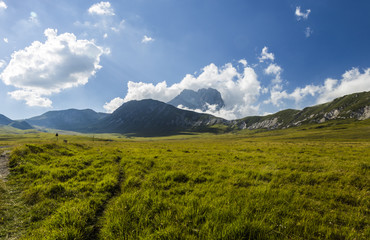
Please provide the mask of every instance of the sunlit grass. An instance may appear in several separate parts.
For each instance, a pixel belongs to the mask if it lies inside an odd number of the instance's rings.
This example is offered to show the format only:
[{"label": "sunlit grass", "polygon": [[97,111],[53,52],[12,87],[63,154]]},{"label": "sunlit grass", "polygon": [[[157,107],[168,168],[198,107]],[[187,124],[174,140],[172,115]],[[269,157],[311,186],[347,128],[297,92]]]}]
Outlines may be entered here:
[{"label": "sunlit grass", "polygon": [[6,183],[0,180],[0,216],[0,237],[21,237],[25,239],[370,239],[369,206],[370,134],[369,121],[357,122],[335,122],[276,131],[246,131],[216,135],[212,134],[192,134],[152,138],[127,137],[122,135],[61,135],[57,141],[54,134],[32,132],[18,135],[9,133],[0,135],[0,145],[14,146],[10,160],[11,174]]}]

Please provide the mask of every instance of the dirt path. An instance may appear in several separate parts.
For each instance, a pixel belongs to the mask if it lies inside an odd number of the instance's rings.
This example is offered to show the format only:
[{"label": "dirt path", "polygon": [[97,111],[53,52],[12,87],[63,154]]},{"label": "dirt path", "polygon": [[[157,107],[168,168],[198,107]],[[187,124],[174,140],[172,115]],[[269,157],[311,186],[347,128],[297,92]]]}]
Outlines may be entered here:
[{"label": "dirt path", "polygon": [[[10,151],[8,150],[4,150],[0,155],[0,179],[4,181],[6,181],[6,178],[9,174],[9,170],[8,166],[9,156]],[[5,147],[0,147],[1,148],[7,148]]]}]

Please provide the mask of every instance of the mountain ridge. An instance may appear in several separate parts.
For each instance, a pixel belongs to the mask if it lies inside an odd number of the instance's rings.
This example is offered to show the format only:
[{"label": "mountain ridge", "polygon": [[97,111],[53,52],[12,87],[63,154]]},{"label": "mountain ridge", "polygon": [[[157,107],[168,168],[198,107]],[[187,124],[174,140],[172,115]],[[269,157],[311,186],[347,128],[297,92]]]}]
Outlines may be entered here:
[{"label": "mountain ridge", "polygon": [[334,99],[333,101],[305,108],[301,110],[288,109],[280,111],[276,113],[265,116],[256,116],[248,117],[232,121],[233,126],[242,129],[247,129],[251,130],[256,129],[267,129],[271,130],[276,129],[282,129],[306,124],[321,123],[331,120],[340,119],[349,119],[364,120],[370,118],[370,92],[362,92],[347,95]]},{"label": "mountain ridge", "polygon": [[148,99],[138,101],[134,100],[124,104],[116,110],[109,116],[103,119],[89,129],[89,131],[112,133],[134,133],[144,135],[157,135],[173,133],[184,131],[199,130],[204,127],[210,126],[215,124],[225,122],[226,120],[207,114],[184,110],[179,109],[171,105],[156,100]]},{"label": "mountain ridge", "polygon": [[365,120],[370,118],[370,92],[362,92],[347,95],[337,98],[330,102],[305,108],[301,110],[287,109],[265,116],[251,116],[240,119],[232,120],[227,120],[204,113],[198,113],[191,111],[179,109],[169,104],[150,99],[126,102],[111,114],[102,113],[98,113],[90,109],[79,110],[75,109],[70,109],[58,111],[50,111],[38,116],[22,121],[14,121],[0,114],[0,125],[7,125],[22,129],[26,129],[33,128],[28,123],[37,126],[48,128],[88,133],[128,133],[146,135],[159,135],[174,134],[180,132],[199,132],[203,131],[214,132],[216,128],[223,129],[218,132],[235,131],[245,129],[253,130],[256,129],[266,129],[268,130],[288,128],[308,124],[321,123],[332,120],[345,119]]},{"label": "mountain ridge", "polygon": [[86,125],[90,125],[103,118],[110,114],[96,112],[90,109],[86,109],[80,110],[71,108],[73,109],[50,111],[40,115],[25,120],[32,125],[56,129],[71,131],[81,131],[86,128]]},{"label": "mountain ridge", "polygon": [[24,130],[33,129],[33,128],[30,124],[23,120],[13,120],[9,118],[4,115],[0,114],[0,126],[8,126],[22,130]]}]

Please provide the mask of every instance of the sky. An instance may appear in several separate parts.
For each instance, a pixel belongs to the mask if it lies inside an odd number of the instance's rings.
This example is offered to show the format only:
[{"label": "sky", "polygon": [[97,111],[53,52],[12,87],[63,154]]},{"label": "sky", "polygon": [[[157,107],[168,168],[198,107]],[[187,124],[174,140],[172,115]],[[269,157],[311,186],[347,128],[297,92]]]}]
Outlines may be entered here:
[{"label": "sky", "polygon": [[207,112],[228,119],[233,119],[256,115],[264,115],[288,108],[301,109],[305,107],[330,101],[338,97],[355,92],[370,91],[370,0],[259,0],[122,0],[100,1],[81,0],[69,1],[30,0],[24,1],[0,0],[0,113],[12,119],[23,119],[39,115],[47,111],[67,109],[92,109],[98,112],[111,112],[127,101],[151,98],[167,103],[185,89],[197,90],[203,88],[213,88],[219,90],[226,106],[218,111],[211,106]]}]

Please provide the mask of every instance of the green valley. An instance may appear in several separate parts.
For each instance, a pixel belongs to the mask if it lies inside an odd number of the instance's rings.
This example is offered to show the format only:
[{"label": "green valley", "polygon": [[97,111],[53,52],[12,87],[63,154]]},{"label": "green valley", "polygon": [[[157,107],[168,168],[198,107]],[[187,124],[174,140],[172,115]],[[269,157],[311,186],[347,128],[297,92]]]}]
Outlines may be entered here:
[{"label": "green valley", "polygon": [[8,166],[11,174],[0,180],[0,238],[5,239],[370,239],[369,209],[370,205],[369,185],[370,179],[370,120],[359,121],[351,120],[337,120],[281,130],[244,130],[224,134],[192,133],[166,137],[148,138],[131,138],[124,135],[60,135],[58,142],[54,134],[37,132],[33,130],[20,131],[3,128],[0,135],[0,152],[11,151]]}]

